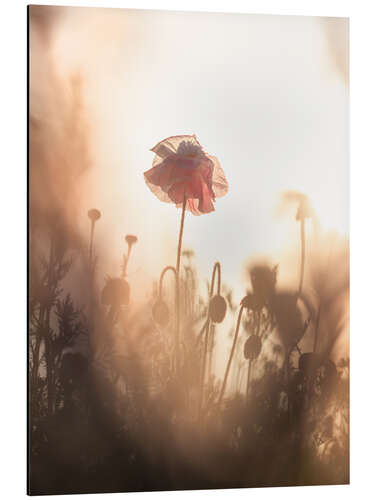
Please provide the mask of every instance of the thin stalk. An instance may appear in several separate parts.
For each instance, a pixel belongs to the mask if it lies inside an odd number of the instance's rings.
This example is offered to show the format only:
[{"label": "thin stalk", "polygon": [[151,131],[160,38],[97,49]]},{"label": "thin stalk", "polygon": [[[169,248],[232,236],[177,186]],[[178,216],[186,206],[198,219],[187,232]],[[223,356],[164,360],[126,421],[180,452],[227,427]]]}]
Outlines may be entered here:
[{"label": "thin stalk", "polygon": [[204,384],[205,380],[206,364],[207,352],[208,342],[210,323],[211,323],[209,318],[208,316],[206,323],[205,333],[204,338],[204,343],[203,362],[201,374],[200,388],[199,397],[199,404],[198,408],[199,412],[199,418],[200,418],[203,400]]},{"label": "thin stalk", "polygon": [[94,235],[95,222],[92,218],[91,220],[90,237],[89,255],[90,265],[92,261],[93,237],[94,237]]},{"label": "thin stalk", "polygon": [[287,408],[288,424],[292,423],[291,422],[291,406],[290,401],[291,397],[290,376],[290,357],[292,353],[293,349],[294,348],[292,348],[288,350],[286,358],[286,368],[287,388]]},{"label": "thin stalk", "polygon": [[94,293],[94,272],[95,270],[92,259],[93,255],[93,242],[95,226],[95,220],[91,219],[90,237],[89,258],[89,288],[90,292],[89,301],[89,318],[88,323],[89,327],[88,342],[88,355],[91,362],[93,355],[93,346],[95,341],[94,334],[94,323],[93,319],[94,311],[94,300],[95,302]]},{"label": "thin stalk", "polygon": [[212,297],[213,293],[214,283],[216,274],[216,272],[218,276],[217,281],[217,294],[220,295],[221,291],[221,266],[219,262],[215,262],[214,266],[211,280],[210,293],[210,297]]},{"label": "thin stalk", "polygon": [[316,353],[318,344],[318,339],[319,327],[321,310],[321,306],[319,305],[316,322],[315,329],[314,341],[313,352]]},{"label": "thin stalk", "polygon": [[212,370],[213,358],[213,353],[215,345],[215,335],[216,331],[215,324],[211,324],[211,327],[209,336],[209,340],[208,353],[209,351],[208,358],[208,380],[210,380]]},{"label": "thin stalk", "polygon": [[205,331],[207,323],[208,320],[207,319],[204,323],[202,328],[196,339],[195,347],[198,347],[198,345],[201,339],[203,334]]},{"label": "thin stalk", "polygon": [[184,197],[183,201],[181,218],[180,225],[179,238],[178,242],[177,259],[176,267],[177,277],[179,278],[180,265],[181,255],[182,241],[184,225],[185,216],[186,208],[186,195],[184,192]]},{"label": "thin stalk", "polygon": [[198,411],[200,416],[202,406],[206,368],[207,353],[208,347],[209,336],[211,320],[210,322],[209,309],[210,301],[213,295],[216,274],[216,272],[218,276],[217,283],[217,293],[220,294],[221,284],[221,267],[219,262],[215,262],[211,277],[211,281],[210,285],[208,306],[207,311],[207,318],[205,332],[204,342],[203,363],[202,368],[200,385],[199,400]]},{"label": "thin stalk", "polygon": [[176,370],[179,371],[179,351],[180,317],[180,309],[179,304],[180,300],[179,285],[179,280],[177,270],[172,266],[166,266],[162,271],[159,281],[159,296],[161,299],[162,295],[163,280],[165,275],[168,271],[172,272],[175,278],[175,300],[176,318],[175,341]]},{"label": "thin stalk", "polygon": [[[252,361],[251,357],[248,361],[248,372],[247,376],[246,395],[246,404],[248,401],[250,385],[251,375]],[[260,328],[261,312],[255,312],[257,322],[255,335],[259,335]]]},{"label": "thin stalk", "polygon": [[304,275],[305,259],[305,219],[303,216],[301,219],[301,253],[300,274],[300,278],[299,283],[298,294],[300,295],[302,291]]},{"label": "thin stalk", "polygon": [[[321,291],[320,292],[320,298],[316,321],[315,329],[314,342],[313,352],[315,353],[317,350],[318,344],[319,328],[321,312],[322,296],[324,296],[324,290],[326,282],[325,281],[323,277],[323,287]],[[332,245],[331,245],[327,261],[327,266],[325,272],[325,276],[327,276],[328,271],[330,264],[332,253]]]},{"label": "thin stalk", "polygon": [[182,241],[184,225],[185,216],[186,208],[186,194],[184,193],[183,203],[182,210],[178,243],[177,256],[176,268],[169,267],[175,271],[176,285],[176,335],[176,370],[179,371],[179,348],[180,326],[180,263],[181,257]]},{"label": "thin stalk", "polygon": [[241,319],[244,307],[242,304],[241,307],[239,311],[235,333],[233,341],[229,359],[227,364],[224,378],[219,398],[218,403],[218,407],[221,404],[225,391],[228,378],[232,361],[238,337],[240,324],[241,323]]},{"label": "thin stalk", "polygon": [[247,379],[246,396],[246,404],[248,404],[249,396],[250,383],[251,377],[252,360],[251,357],[248,361],[248,368]]},{"label": "thin stalk", "polygon": [[168,271],[171,271],[173,274],[175,278],[176,283],[177,281],[177,274],[176,269],[172,266],[166,266],[162,271],[159,280],[159,297],[161,298],[163,294],[163,283],[165,275]]},{"label": "thin stalk", "polygon": [[194,275],[190,267],[188,267],[186,271],[187,273],[187,277],[189,274],[189,278],[191,283],[191,292],[189,295],[190,315],[190,316],[194,317],[195,303],[195,280]]},{"label": "thin stalk", "polygon": [[243,364],[240,360],[239,367],[239,373],[238,378],[239,380],[237,386],[237,391],[240,391],[242,386],[243,374]]},{"label": "thin stalk", "polygon": [[124,259],[123,267],[122,272],[122,276],[120,276],[124,278],[126,275],[127,268],[130,257],[131,251],[133,244],[128,244],[128,248],[127,255]]}]

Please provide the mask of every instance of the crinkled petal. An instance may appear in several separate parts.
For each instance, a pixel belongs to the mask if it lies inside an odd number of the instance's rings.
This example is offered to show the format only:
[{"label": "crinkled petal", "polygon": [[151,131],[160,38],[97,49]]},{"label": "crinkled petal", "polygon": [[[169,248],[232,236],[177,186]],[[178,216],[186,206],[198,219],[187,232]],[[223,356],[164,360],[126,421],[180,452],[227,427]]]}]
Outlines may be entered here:
[{"label": "crinkled petal", "polygon": [[174,202],[170,198],[167,191],[164,190],[162,186],[163,186],[162,180],[165,174],[163,170],[163,166],[159,165],[155,167],[153,167],[144,173],[144,176],[146,184],[154,195],[161,201],[170,203]]},{"label": "crinkled petal", "polygon": [[152,185],[160,187],[164,192],[168,192],[171,187],[175,184],[183,181],[188,182],[192,176],[196,175],[197,169],[199,167],[200,161],[192,158],[186,158],[173,154],[167,158],[160,164],[152,168],[146,172],[144,174],[145,179],[148,186]]},{"label": "crinkled petal", "polygon": [[[146,183],[152,192],[162,201],[175,203],[177,207],[181,207],[185,196],[186,199],[186,209],[195,215],[201,215],[215,210],[213,203],[216,197],[224,196],[228,190],[228,184],[223,171],[217,158],[205,154],[195,135],[180,135],[167,138],[157,144],[151,149],[155,154],[152,168],[144,173]],[[199,147],[201,151],[198,155],[190,154],[185,142],[189,142]]]},{"label": "crinkled petal", "polygon": [[[209,213],[215,210],[214,206],[212,202],[207,204],[207,205],[202,206],[200,200],[196,198],[187,198],[186,203],[186,210],[191,212],[193,215],[198,216],[203,215],[201,214]],[[183,202],[176,204],[177,209],[178,208],[182,208]]]},{"label": "crinkled petal", "polygon": [[213,163],[214,165],[212,179],[212,189],[216,197],[221,197],[225,195],[228,191],[228,183],[225,176],[223,169],[221,167],[219,160],[214,156],[209,156],[209,158]]},{"label": "crinkled petal", "polygon": [[[196,215],[203,213],[208,213],[214,210],[213,199],[214,201],[214,196],[210,187],[199,170],[195,170],[193,175],[179,182],[174,183],[168,192],[170,199],[178,206],[183,203],[184,196],[186,196],[187,202],[187,209]],[[198,202],[190,203],[190,199]]]},{"label": "crinkled petal", "polygon": [[153,162],[153,166],[161,162],[170,155],[176,153],[181,142],[186,141],[191,142],[196,145],[201,146],[195,135],[178,135],[176,136],[172,136],[165,139],[156,144],[151,150],[155,155]]},{"label": "crinkled petal", "polygon": [[[193,215],[197,216],[201,215],[201,212],[199,210],[199,201],[198,199],[188,198],[186,204],[186,209],[192,213]],[[182,207],[182,203],[181,205],[177,205]]]},{"label": "crinkled petal", "polygon": [[199,200],[199,211],[202,213],[207,213],[211,212],[215,210],[212,200],[214,199],[212,196],[211,190],[209,188],[206,183],[202,183],[202,194]]}]

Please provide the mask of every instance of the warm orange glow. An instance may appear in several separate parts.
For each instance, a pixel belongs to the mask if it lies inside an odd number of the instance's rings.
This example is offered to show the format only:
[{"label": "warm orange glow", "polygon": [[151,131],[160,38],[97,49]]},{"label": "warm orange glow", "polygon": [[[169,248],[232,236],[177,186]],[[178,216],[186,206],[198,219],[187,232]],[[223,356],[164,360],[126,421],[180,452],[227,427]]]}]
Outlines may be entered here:
[{"label": "warm orange glow", "polygon": [[[174,407],[160,406],[172,419],[186,418],[186,435],[174,427],[170,432],[187,461],[194,463],[194,434],[205,418],[209,419],[237,394],[248,412],[252,380],[265,382],[270,364],[287,386],[298,371],[311,396],[311,382],[299,362],[303,354],[325,374],[334,362],[345,371],[348,352],[349,263],[348,170],[348,100],[347,61],[348,27],[346,19],[273,16],[250,16],[105,9],[31,7],[30,32],[30,222],[31,260],[43,255],[41,277],[34,278],[39,327],[45,332],[59,323],[61,305],[51,291],[53,280],[60,282],[54,267],[67,248],[72,255],[72,271],[61,281],[73,300],[85,310],[96,386],[105,393],[110,378],[117,413],[121,414],[122,397],[135,398],[124,373],[128,362],[151,395],[150,400],[168,387]],[[172,197],[168,183],[151,180],[154,155],[150,148],[166,137],[195,134],[206,153],[185,148],[173,152],[173,169],[199,167],[199,175],[187,175],[183,184],[177,174]],[[75,402],[68,375],[59,385],[49,372],[50,360],[40,370],[46,383],[48,417],[60,408],[52,405],[50,395],[63,384],[68,404]],[[81,337],[58,357],[62,374],[63,361],[84,350]],[[290,418],[290,387],[279,393],[280,409]],[[203,413],[208,384],[215,384],[215,405]],[[48,353],[48,341],[34,336],[33,350]],[[194,387],[184,393],[173,377],[178,374]],[[222,172],[221,185],[212,188],[211,170]],[[168,353],[164,366],[157,357],[158,348]],[[31,371],[32,382],[37,385],[39,365]],[[207,465],[206,478],[217,473],[216,466]],[[161,155],[156,166],[171,166]],[[188,358],[202,341],[198,357]],[[212,443],[221,444],[213,429]],[[227,416],[218,416],[218,429]],[[239,439],[236,430],[228,441]]]}]

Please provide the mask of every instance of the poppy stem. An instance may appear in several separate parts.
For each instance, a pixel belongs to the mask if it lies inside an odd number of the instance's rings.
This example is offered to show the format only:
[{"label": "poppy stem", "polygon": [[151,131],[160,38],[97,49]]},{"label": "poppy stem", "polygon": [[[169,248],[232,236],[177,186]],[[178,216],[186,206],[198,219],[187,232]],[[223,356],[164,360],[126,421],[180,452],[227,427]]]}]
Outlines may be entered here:
[{"label": "poppy stem", "polygon": [[197,348],[200,342],[204,332],[205,332],[208,320],[206,318],[206,320],[203,325],[200,331],[200,332],[197,337],[195,345]]},{"label": "poppy stem", "polygon": [[305,219],[303,216],[301,219],[301,255],[300,274],[300,278],[298,291],[298,295],[300,295],[302,291],[304,274],[305,260]]},{"label": "poppy stem", "polygon": [[176,269],[178,278],[179,278],[180,263],[181,255],[182,240],[184,225],[185,216],[186,208],[186,195],[184,192],[184,197],[183,201],[181,218],[179,236],[178,244],[177,257]]},{"label": "poppy stem", "polygon": [[315,328],[314,341],[313,351],[314,353],[317,351],[318,341],[319,328],[321,309],[321,305],[319,305],[317,315]]},{"label": "poppy stem", "polygon": [[229,359],[227,364],[224,378],[219,398],[218,402],[218,406],[220,407],[225,391],[228,378],[232,361],[238,337],[240,324],[241,323],[241,319],[244,307],[242,304],[238,314],[238,315],[236,328],[234,337],[231,350]]},{"label": "poppy stem", "polygon": [[217,280],[217,294],[220,295],[221,289],[221,267],[220,262],[215,262],[212,275],[211,281],[210,294],[210,298],[212,297],[213,293],[214,284],[216,272],[217,272],[218,277]]},{"label": "poppy stem", "polygon": [[175,342],[176,371],[180,370],[179,369],[179,345],[180,339],[179,341],[180,325],[180,310],[179,303],[180,299],[179,286],[179,278],[176,269],[172,266],[166,266],[162,271],[159,281],[159,295],[160,299],[162,296],[163,280],[165,275],[167,271],[171,271],[175,278],[175,297],[176,319]]},{"label": "poppy stem", "polygon": [[131,248],[132,248],[132,244],[128,244],[128,248],[127,255],[124,259],[122,273],[122,277],[124,277],[126,276],[127,266],[130,258]]},{"label": "poppy stem", "polygon": [[176,335],[176,370],[179,371],[179,347],[180,325],[180,264],[181,256],[182,240],[184,225],[186,206],[186,194],[184,191],[184,196],[183,201],[181,218],[179,236],[177,254],[177,260],[175,272],[176,272]]},{"label": "poppy stem", "polygon": [[[250,390],[251,372],[252,365],[253,359],[249,357],[248,364],[248,373],[247,377],[246,394],[246,404],[248,404],[249,394]],[[259,336],[261,317],[261,312],[255,312],[257,324],[256,322],[256,329],[255,336]]]},{"label": "poppy stem", "polygon": [[91,264],[92,259],[92,255],[93,241],[94,231],[95,223],[95,222],[92,218],[91,222],[90,237],[89,255],[89,258]]},{"label": "poppy stem", "polygon": [[204,384],[205,381],[206,363],[208,345],[208,341],[210,326],[210,320],[208,317],[206,324],[204,339],[204,343],[203,362],[201,376],[200,388],[199,397],[199,404],[198,408],[199,410],[199,420],[200,418],[203,400]]},{"label": "poppy stem", "polygon": [[288,423],[290,426],[291,420],[291,400],[290,402],[291,397],[290,376],[290,357],[292,353],[292,349],[289,349],[287,353],[286,360],[286,367],[287,387],[287,411]]},{"label": "poppy stem", "polygon": [[212,371],[213,355],[214,350],[215,346],[215,337],[216,331],[215,324],[211,324],[211,328],[209,333],[208,362],[208,380],[210,380]]},{"label": "poppy stem", "polygon": [[209,293],[209,298],[207,312],[207,317],[205,331],[204,343],[203,362],[201,376],[199,398],[198,411],[200,420],[201,411],[202,407],[204,387],[206,367],[208,344],[210,328],[210,314],[209,316],[210,301],[213,295],[215,280],[216,272],[218,276],[217,283],[217,292],[220,296],[221,280],[221,267],[219,262],[215,262],[211,277],[211,281]]},{"label": "poppy stem", "polygon": [[177,278],[176,269],[172,266],[166,266],[162,271],[159,280],[159,296],[162,297],[163,293],[163,283],[165,275],[168,271],[171,271],[174,275],[176,283],[177,283]]},{"label": "poppy stem", "polygon": [[248,362],[248,370],[247,377],[246,396],[246,405],[248,405],[249,401],[250,384],[251,378],[252,359],[249,359]]}]

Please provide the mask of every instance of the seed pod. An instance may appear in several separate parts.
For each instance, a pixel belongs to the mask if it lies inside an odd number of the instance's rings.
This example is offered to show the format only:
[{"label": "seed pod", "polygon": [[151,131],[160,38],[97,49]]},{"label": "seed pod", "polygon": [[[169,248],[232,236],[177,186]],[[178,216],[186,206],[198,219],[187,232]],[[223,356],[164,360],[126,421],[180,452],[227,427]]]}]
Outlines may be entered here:
[{"label": "seed pod", "polygon": [[133,235],[126,235],[125,238],[126,243],[130,246],[134,245],[138,240],[137,236]]},{"label": "seed pod", "polygon": [[302,338],[305,332],[304,324],[301,311],[297,303],[298,295],[290,292],[281,292],[273,294],[269,302],[269,307],[277,325],[278,335],[284,347],[287,352]]},{"label": "seed pod", "polygon": [[250,277],[253,290],[256,300],[257,304],[261,304],[261,307],[267,303],[270,298],[274,293],[277,280],[277,273],[278,269],[277,266],[272,268],[267,265],[255,265],[250,270]]},{"label": "seed pod", "polygon": [[309,200],[306,195],[301,195],[301,199],[300,199],[298,208],[296,216],[296,220],[301,220],[307,218],[311,218],[313,215],[313,210],[311,204]]},{"label": "seed pod", "polygon": [[128,282],[121,278],[111,278],[107,280],[107,281],[102,291],[101,299],[102,305],[109,305],[117,308],[129,303],[130,293],[130,288]]},{"label": "seed pod", "polygon": [[260,311],[263,307],[264,304],[262,300],[261,302],[258,297],[251,293],[248,293],[241,301],[241,305],[245,308],[251,311]]},{"label": "seed pod", "polygon": [[225,316],[227,307],[225,299],[220,295],[216,295],[210,300],[209,307],[209,316],[211,320],[215,323],[221,323],[223,320]]},{"label": "seed pod", "polygon": [[251,335],[247,340],[245,343],[244,348],[244,355],[245,359],[252,360],[256,359],[259,355],[261,351],[262,346],[260,338],[256,335]]},{"label": "seed pod", "polygon": [[163,300],[159,299],[158,299],[156,303],[153,306],[152,311],[152,315],[154,319],[155,322],[159,325],[163,327],[167,325],[169,322],[170,313],[169,315],[169,309],[167,305]]},{"label": "seed pod", "polygon": [[101,216],[101,212],[99,210],[95,209],[90,209],[88,212],[88,217],[93,221],[97,221]]}]

